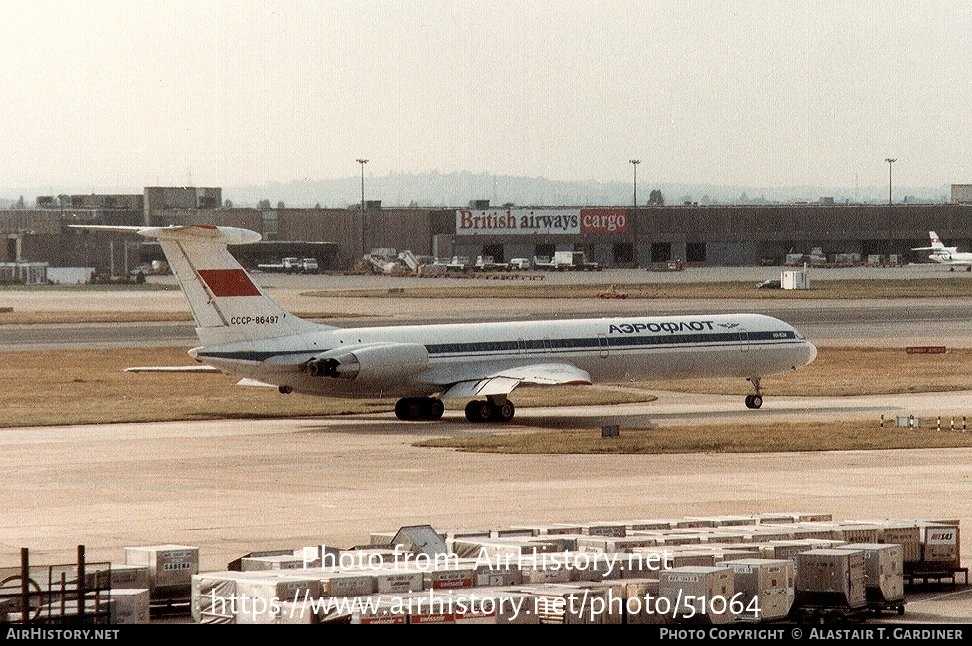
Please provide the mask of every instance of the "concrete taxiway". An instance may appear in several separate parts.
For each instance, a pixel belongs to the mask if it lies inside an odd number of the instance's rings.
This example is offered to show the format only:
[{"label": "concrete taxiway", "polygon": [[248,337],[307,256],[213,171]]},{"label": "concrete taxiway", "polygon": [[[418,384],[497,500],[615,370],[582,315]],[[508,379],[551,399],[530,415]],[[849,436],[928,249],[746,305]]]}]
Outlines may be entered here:
[{"label": "concrete taxiway", "polygon": [[[957,518],[972,526],[972,510],[961,502],[972,497],[972,449],[777,454],[605,455],[492,455],[413,447],[411,443],[427,437],[484,432],[452,414],[439,423],[403,424],[389,415],[367,415],[335,419],[192,422],[14,429],[0,431],[6,468],[0,474],[5,503],[0,538],[8,562],[22,546],[52,557],[71,557],[77,544],[86,544],[91,559],[119,559],[130,545],[172,543],[199,545],[204,568],[218,568],[249,550],[296,547],[324,543],[342,547],[366,543],[371,532],[395,530],[404,525],[427,524],[442,528],[502,527],[525,523],[580,522],[787,511],[832,513],[835,518]],[[531,429],[526,423],[509,429]]]},{"label": "concrete taxiway", "polygon": [[[428,524],[441,529],[502,528],[518,524],[592,522],[787,511],[831,513],[835,519],[916,518],[958,518],[963,526],[972,526],[970,507],[962,502],[972,497],[972,449],[775,454],[603,455],[492,455],[413,447],[413,441],[434,436],[480,432],[452,414],[440,423],[403,424],[384,414],[337,419],[195,422],[0,430],[5,467],[0,475],[6,503],[0,530],[2,565],[16,566],[20,547],[30,547],[32,563],[72,562],[76,545],[85,544],[89,561],[124,562],[125,547],[168,543],[198,546],[202,570],[217,570],[250,551],[324,544],[344,548],[368,543],[371,531],[394,531],[405,525]],[[972,618],[972,599],[967,594],[928,608],[936,617]]]}]

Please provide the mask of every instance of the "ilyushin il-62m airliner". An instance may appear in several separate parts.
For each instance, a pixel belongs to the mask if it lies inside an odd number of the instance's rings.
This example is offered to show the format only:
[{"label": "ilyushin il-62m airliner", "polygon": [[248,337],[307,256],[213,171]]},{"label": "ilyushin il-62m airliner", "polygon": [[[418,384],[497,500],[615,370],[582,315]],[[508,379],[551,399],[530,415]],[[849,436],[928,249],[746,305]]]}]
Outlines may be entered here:
[{"label": "ilyushin il-62m airliner", "polygon": [[745,398],[747,408],[761,408],[760,377],[787,372],[809,364],[816,356],[816,347],[787,323],[768,316],[753,313],[532,321],[338,328],[302,319],[286,311],[260,289],[227,249],[227,245],[259,242],[261,234],[241,228],[201,225],[154,227],[95,225],[71,225],[80,228],[124,230],[158,241],[191,307],[200,344],[188,353],[204,366],[250,381],[277,387],[281,393],[299,392],[325,396],[399,398],[394,411],[401,420],[440,420],[446,399],[466,399],[465,418],[475,422],[510,422],[516,410],[508,395],[520,384],[589,385],[597,381],[658,380],[736,376],[750,381],[756,391]]}]

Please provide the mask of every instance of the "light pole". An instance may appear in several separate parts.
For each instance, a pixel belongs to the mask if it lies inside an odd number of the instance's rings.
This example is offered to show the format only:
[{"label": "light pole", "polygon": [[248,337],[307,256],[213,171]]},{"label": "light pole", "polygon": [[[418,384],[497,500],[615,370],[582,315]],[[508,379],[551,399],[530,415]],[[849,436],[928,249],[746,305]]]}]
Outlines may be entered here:
[{"label": "light pole", "polygon": [[889,200],[888,223],[888,252],[890,256],[892,245],[892,164],[897,160],[894,158],[886,158],[885,160],[889,165]]},{"label": "light pole", "polygon": [[894,158],[886,158],[885,160],[889,165],[889,209],[892,204],[892,195],[891,191],[892,187],[892,164],[897,160]]},{"label": "light pole", "polygon": [[363,216],[364,210],[364,166],[369,160],[360,158],[356,160],[361,166],[361,197],[360,208]]},{"label": "light pole", "polygon": [[632,159],[628,161],[633,165],[634,175],[633,206],[637,208],[637,166],[641,161],[637,159]]},{"label": "light pole", "polygon": [[364,210],[365,206],[364,195],[364,165],[369,161],[366,159],[360,158],[356,160],[361,165],[361,190],[360,213],[359,223],[361,234],[361,244],[362,254],[366,253],[364,237],[365,237]]}]

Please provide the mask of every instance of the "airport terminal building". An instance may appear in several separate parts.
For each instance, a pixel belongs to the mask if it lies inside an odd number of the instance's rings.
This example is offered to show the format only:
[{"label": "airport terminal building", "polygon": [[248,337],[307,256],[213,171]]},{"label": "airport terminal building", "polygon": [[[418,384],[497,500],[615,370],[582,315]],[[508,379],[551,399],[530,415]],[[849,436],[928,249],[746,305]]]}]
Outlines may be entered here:
[{"label": "airport terminal building", "polygon": [[491,206],[481,199],[453,208],[383,207],[377,200],[345,208],[236,208],[223,206],[220,187],[147,187],[142,194],[38,196],[35,207],[0,210],[0,233],[6,242],[0,250],[0,263],[46,263],[52,267],[94,267],[102,272],[135,266],[153,256],[151,246],[122,233],[71,229],[69,224],[160,225],[200,223],[242,227],[262,233],[264,241],[243,253],[242,264],[251,266],[283,256],[313,254],[324,269],[347,269],[374,248],[390,248],[438,258],[492,256],[499,262],[516,257],[553,256],[555,251],[585,251],[588,258],[604,267],[645,267],[675,261],[698,266],[782,265],[788,253],[808,253],[817,246],[830,258],[881,258],[882,263],[924,261],[928,255],[910,248],[928,245],[928,231],[935,230],[951,247],[972,248],[972,193],[967,185],[954,185],[949,204],[787,204],[727,206],[559,207]]}]

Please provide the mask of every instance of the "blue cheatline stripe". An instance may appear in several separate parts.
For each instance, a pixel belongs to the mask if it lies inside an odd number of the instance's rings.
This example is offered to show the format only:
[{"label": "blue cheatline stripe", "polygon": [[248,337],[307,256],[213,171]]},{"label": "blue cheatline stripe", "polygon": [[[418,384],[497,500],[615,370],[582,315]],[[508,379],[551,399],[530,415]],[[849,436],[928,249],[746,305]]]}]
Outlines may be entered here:
[{"label": "blue cheatline stripe", "polygon": [[709,344],[728,344],[777,342],[796,339],[795,333],[791,331],[749,333],[748,338],[746,332],[706,333],[698,333],[678,335],[637,335],[615,336],[599,338],[541,339],[514,341],[437,344],[430,344],[426,346],[430,355],[494,352],[537,351],[562,351],[598,349]]},{"label": "blue cheatline stripe", "polygon": [[[733,332],[699,333],[676,335],[628,335],[622,336],[537,339],[434,344],[426,344],[429,356],[461,356],[488,353],[507,353],[578,352],[603,349],[650,349],[654,347],[674,347],[692,345],[706,347],[734,347],[746,344],[765,346],[790,343],[798,339],[792,330],[760,332]],[[207,358],[259,362],[276,356],[289,355],[305,355],[309,358],[329,351],[322,349],[311,351],[244,351],[236,352],[200,351],[197,356],[201,358]]]}]

